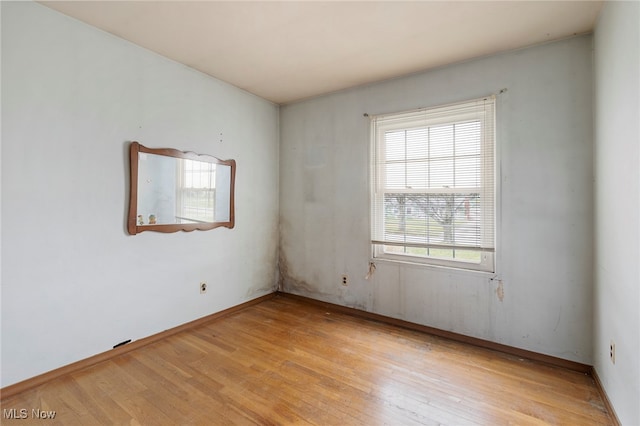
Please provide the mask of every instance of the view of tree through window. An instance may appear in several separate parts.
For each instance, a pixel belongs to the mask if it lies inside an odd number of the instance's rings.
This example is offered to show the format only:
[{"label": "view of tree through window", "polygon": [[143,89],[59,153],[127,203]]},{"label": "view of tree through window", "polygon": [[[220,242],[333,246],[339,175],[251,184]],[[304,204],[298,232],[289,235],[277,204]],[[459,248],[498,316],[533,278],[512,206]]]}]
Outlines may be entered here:
[{"label": "view of tree through window", "polygon": [[[394,241],[406,243],[423,243],[446,246],[453,245],[478,245],[480,238],[479,209],[478,201],[479,193],[459,194],[391,194],[385,194],[385,241]],[[413,247],[409,246],[389,246],[390,251],[409,253],[409,254],[480,261],[480,251],[471,251],[458,248],[427,248]]]},{"label": "view of tree through window", "polygon": [[375,191],[373,195],[373,241],[377,256],[397,255],[481,264],[487,257],[485,253],[493,250],[494,190],[493,145],[493,99],[487,108],[487,100],[475,101],[455,107],[387,116],[374,123],[375,139]]}]

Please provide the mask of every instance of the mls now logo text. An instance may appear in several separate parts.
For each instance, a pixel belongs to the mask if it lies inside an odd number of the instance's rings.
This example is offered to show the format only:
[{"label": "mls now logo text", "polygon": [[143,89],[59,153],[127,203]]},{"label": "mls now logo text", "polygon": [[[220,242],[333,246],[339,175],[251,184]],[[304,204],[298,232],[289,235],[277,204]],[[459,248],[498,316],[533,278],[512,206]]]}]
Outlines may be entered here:
[{"label": "mls now logo text", "polygon": [[46,411],[38,409],[33,409],[29,410],[25,408],[20,409],[14,408],[9,409],[3,409],[3,418],[8,419],[25,419],[29,418],[36,419],[54,419],[56,415],[56,411]]}]

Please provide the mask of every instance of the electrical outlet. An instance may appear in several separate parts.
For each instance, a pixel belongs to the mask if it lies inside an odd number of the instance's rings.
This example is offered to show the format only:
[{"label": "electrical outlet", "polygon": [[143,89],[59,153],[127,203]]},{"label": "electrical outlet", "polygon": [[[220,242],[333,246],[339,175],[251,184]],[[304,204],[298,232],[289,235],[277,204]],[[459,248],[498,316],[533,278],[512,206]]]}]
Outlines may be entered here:
[{"label": "electrical outlet", "polygon": [[348,286],[348,276],[346,275],[342,275],[342,277],[341,282],[343,286]]},{"label": "electrical outlet", "polygon": [[616,357],[615,350],[616,350],[615,346],[615,342],[612,340],[610,343],[610,358],[612,363],[615,364],[615,355]]},{"label": "electrical outlet", "polygon": [[206,293],[207,289],[207,283],[205,282],[201,282],[199,286],[200,292],[202,294]]}]

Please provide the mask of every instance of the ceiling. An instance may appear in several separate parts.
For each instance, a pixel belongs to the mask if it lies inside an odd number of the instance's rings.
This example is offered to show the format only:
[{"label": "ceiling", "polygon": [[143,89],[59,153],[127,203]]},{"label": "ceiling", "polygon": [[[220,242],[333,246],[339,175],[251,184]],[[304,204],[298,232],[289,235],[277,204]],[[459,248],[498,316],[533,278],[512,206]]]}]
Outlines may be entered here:
[{"label": "ceiling", "polygon": [[592,31],[603,1],[479,1],[126,1],[43,1],[42,4],[278,104],[282,104],[359,85],[370,83],[474,58],[563,38]]}]

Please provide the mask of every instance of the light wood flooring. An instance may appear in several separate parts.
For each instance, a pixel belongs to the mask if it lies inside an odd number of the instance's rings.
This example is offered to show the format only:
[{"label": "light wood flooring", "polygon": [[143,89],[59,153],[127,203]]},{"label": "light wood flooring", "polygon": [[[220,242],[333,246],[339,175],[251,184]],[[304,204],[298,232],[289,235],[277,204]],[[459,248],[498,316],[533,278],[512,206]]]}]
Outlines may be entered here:
[{"label": "light wood flooring", "polygon": [[[518,358],[513,356],[349,315],[284,296],[279,296],[209,323],[60,378],[2,401],[2,424],[127,425],[226,425],[238,424],[281,425],[508,425],[613,425],[592,378],[585,374]],[[56,412],[54,419],[45,420],[33,418],[33,409]],[[7,419],[11,412],[19,416],[24,408],[28,418],[19,420]]]}]

